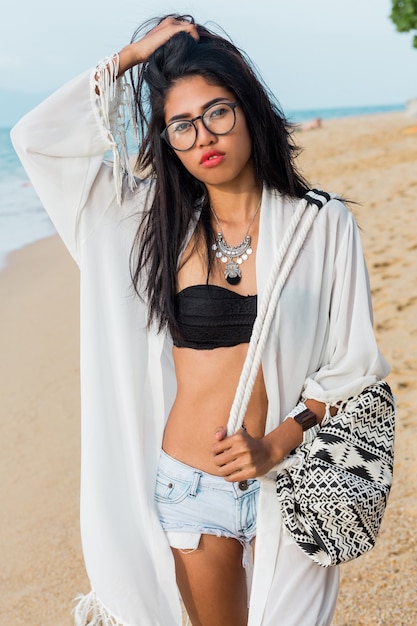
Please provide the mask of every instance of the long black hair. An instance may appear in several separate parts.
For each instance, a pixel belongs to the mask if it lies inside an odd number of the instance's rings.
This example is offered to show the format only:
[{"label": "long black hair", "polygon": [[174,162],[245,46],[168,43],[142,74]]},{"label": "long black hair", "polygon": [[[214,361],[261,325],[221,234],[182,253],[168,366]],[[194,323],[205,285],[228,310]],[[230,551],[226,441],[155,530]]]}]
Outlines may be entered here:
[{"label": "long black hair", "polygon": [[[187,171],[174,152],[160,136],[165,126],[164,108],[167,92],[178,79],[195,75],[203,77],[211,84],[222,86],[233,92],[243,111],[252,143],[252,160],[256,179],[259,184],[293,197],[303,197],[309,186],[295,167],[294,160],[298,150],[292,139],[292,127],[287,122],[277,102],[256,72],[248,58],[225,36],[217,34],[197,24],[198,40],[184,32],[178,33],[151,55],[147,62],[132,69],[130,75],[134,91],[137,120],[140,129],[141,143],[136,168],[147,171],[154,180],[154,196],[137,232],[131,255],[131,275],[136,292],[145,296],[148,303],[148,322],[156,322],[159,330],[169,327],[173,336],[177,334],[174,307],[178,262],[190,225],[195,218],[197,204],[201,215],[196,231],[197,240],[202,236],[206,241],[208,274],[211,268],[209,249],[213,236],[205,186]],[[167,17],[194,21],[191,16],[170,15],[148,21],[133,34],[132,42]]]}]

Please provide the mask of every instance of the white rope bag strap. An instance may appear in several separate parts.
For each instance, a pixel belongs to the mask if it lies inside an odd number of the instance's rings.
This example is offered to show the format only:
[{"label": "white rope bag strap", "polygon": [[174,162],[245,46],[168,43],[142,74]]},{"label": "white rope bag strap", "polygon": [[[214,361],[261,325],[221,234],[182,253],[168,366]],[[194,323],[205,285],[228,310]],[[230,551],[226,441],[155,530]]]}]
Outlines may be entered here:
[{"label": "white rope bag strap", "polygon": [[307,193],[297,206],[285,233],[283,240],[279,248],[266,285],[264,297],[256,318],[246,357],[231,409],[227,427],[227,434],[231,435],[241,428],[259,368],[261,363],[262,355],[268,336],[271,324],[274,317],[280,295],[290,272],[304,243],[309,231],[318,212],[333,196],[321,191],[313,189]]}]

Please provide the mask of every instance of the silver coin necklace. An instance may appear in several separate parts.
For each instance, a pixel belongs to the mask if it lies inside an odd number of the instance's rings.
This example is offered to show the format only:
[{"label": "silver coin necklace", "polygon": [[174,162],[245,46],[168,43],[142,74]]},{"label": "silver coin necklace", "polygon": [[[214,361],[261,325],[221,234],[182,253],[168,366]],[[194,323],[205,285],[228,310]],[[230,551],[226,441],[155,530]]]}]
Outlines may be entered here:
[{"label": "silver coin necklace", "polygon": [[215,257],[221,260],[225,265],[224,275],[227,282],[231,285],[238,285],[242,277],[241,264],[251,255],[253,251],[251,247],[251,237],[249,232],[258,213],[261,206],[262,196],[250,222],[244,239],[238,246],[229,246],[226,241],[221,229],[221,224],[212,206],[210,207],[219,230],[217,234],[215,243],[212,245],[212,249],[215,253]]}]

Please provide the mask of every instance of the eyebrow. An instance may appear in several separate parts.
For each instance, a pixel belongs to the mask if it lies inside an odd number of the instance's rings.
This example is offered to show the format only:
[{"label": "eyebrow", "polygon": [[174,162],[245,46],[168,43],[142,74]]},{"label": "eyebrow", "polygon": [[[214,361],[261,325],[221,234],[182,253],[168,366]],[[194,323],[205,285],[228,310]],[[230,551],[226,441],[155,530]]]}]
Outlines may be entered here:
[{"label": "eyebrow", "polygon": [[[201,108],[203,112],[208,108],[213,105],[219,102],[222,102],[229,101],[229,98],[225,97],[220,97],[213,99],[208,102],[204,104],[203,104]],[[168,124],[174,121],[187,119],[192,117],[193,116],[189,113],[181,113],[183,114],[176,115],[171,117],[167,122]]]}]

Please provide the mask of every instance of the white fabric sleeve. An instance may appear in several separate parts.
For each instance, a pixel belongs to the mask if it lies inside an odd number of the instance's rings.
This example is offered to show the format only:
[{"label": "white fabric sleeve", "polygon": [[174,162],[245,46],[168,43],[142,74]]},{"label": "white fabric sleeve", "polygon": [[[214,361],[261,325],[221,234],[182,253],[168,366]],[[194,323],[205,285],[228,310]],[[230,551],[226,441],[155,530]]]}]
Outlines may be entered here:
[{"label": "white fabric sleeve", "polygon": [[[74,258],[78,261],[81,236],[80,227],[81,212],[87,204],[94,217],[89,214],[89,228],[114,200],[121,201],[122,178],[126,173],[131,189],[135,183],[127,155],[124,112],[130,97],[129,88],[124,78],[115,79],[118,67],[118,57],[116,55],[99,63],[97,67],[84,73],[66,84],[18,122],[11,132],[11,138],[15,149],[42,203],[58,232]],[[111,149],[113,155],[113,166],[103,164],[105,153]],[[96,193],[95,188],[101,187]]]},{"label": "white fabric sleeve", "polygon": [[389,367],[377,348],[373,327],[373,316],[368,273],[362,249],[359,232],[354,217],[350,212],[346,212],[346,219],[338,236],[335,256],[327,261],[334,263],[332,288],[329,315],[328,336],[321,367],[306,379],[302,395],[303,400],[309,398],[332,404],[358,394],[366,387],[389,374]]}]

